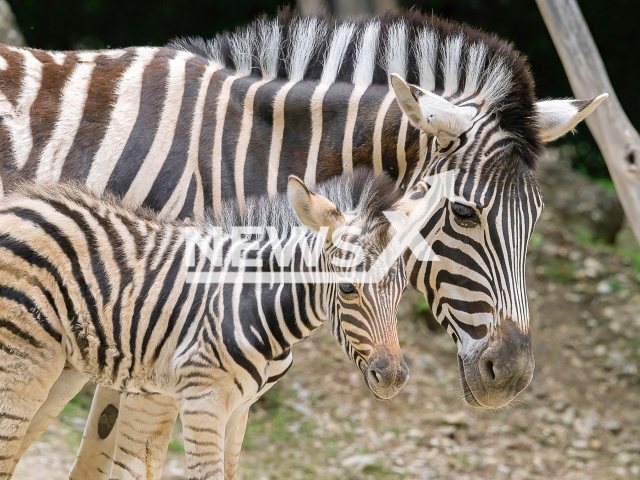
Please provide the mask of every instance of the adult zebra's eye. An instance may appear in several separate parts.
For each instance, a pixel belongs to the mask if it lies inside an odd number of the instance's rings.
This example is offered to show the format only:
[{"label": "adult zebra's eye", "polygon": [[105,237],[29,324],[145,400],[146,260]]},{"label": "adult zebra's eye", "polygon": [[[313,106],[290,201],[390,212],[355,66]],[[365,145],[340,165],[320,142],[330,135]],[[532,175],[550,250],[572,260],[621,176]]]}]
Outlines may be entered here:
[{"label": "adult zebra's eye", "polygon": [[463,204],[457,202],[453,202],[451,206],[454,213],[458,218],[466,220],[474,218],[475,214],[473,208]]},{"label": "adult zebra's eye", "polygon": [[356,293],[356,289],[355,289],[354,285],[346,283],[340,283],[339,286],[340,290],[342,293],[347,295]]}]

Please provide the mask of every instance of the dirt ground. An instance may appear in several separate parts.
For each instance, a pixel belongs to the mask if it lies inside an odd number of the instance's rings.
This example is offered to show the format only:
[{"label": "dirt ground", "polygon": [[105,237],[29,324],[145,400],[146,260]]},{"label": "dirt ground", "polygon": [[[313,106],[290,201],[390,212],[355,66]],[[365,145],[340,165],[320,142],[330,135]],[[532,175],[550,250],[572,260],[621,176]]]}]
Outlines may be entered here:
[{"label": "dirt ground", "polygon": [[[409,383],[393,402],[377,402],[368,392],[359,373],[344,356],[326,328],[295,349],[293,369],[279,384],[252,408],[240,469],[242,479],[573,479],[640,478],[640,253],[627,227],[620,235],[617,248],[598,243],[588,231],[576,226],[548,205],[530,246],[528,280],[536,371],[531,385],[510,406],[498,411],[477,411],[464,405],[458,377],[454,344],[446,334],[430,331],[416,313],[419,296],[411,295],[404,301],[400,321],[400,339],[411,371]],[[48,478],[54,480],[67,478],[87,413],[89,396],[79,396],[63,413],[43,438],[28,451],[15,474],[15,480]],[[554,198],[553,188],[562,175],[575,178],[554,153],[542,162],[541,181],[545,197]],[[178,427],[168,455],[164,479],[187,479]],[[587,182],[588,188],[602,188]]]}]

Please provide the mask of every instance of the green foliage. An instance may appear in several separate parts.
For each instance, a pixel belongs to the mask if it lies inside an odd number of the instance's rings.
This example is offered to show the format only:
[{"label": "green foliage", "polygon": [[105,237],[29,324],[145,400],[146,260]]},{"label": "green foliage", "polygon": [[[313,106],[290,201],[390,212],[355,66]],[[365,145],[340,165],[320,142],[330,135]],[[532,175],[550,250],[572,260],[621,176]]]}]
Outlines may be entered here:
[{"label": "green foliage", "polygon": [[186,451],[183,444],[179,439],[175,438],[171,438],[171,439],[168,445],[168,449],[171,451],[177,452],[181,453]]},{"label": "green foliage", "polygon": [[91,407],[92,398],[93,398],[92,394],[82,389],[64,408],[59,415],[63,417],[72,418],[77,417],[87,419],[89,411]]},{"label": "green foliage", "polygon": [[248,450],[262,448],[266,440],[270,443],[283,443],[292,447],[297,445],[296,435],[292,435],[289,429],[296,424],[296,433],[309,435],[318,427],[314,422],[302,420],[302,415],[286,404],[286,399],[295,396],[295,392],[284,390],[280,388],[275,388],[268,391],[256,404],[256,415],[253,409],[249,419],[245,436],[244,448]]},{"label": "green foliage", "polygon": [[369,465],[363,469],[363,473],[367,475],[373,476],[374,479],[399,479],[397,480],[408,478],[408,474],[403,474],[395,472],[389,468],[378,466],[373,465]]},{"label": "green foliage", "polygon": [[415,319],[421,322],[425,322],[428,329],[433,332],[439,333],[443,333],[444,330],[440,324],[439,324],[431,310],[425,298],[421,297],[413,306],[414,319]]},{"label": "green foliage", "polygon": [[418,317],[423,317],[427,315],[431,312],[431,310],[428,304],[428,303],[424,297],[422,297],[419,302],[415,303],[413,308],[414,310],[414,315]]},{"label": "green foliage", "polygon": [[572,283],[575,279],[576,270],[573,264],[569,259],[559,258],[552,263],[545,265],[544,270],[545,276],[555,283],[568,284]]},{"label": "green foliage", "polygon": [[613,181],[609,178],[597,178],[596,180],[595,178],[595,182],[611,192],[616,193],[616,189],[613,183]]},{"label": "green foliage", "polygon": [[530,240],[529,249],[533,250],[537,249],[542,246],[543,242],[543,238],[541,234],[537,233],[533,233]]}]

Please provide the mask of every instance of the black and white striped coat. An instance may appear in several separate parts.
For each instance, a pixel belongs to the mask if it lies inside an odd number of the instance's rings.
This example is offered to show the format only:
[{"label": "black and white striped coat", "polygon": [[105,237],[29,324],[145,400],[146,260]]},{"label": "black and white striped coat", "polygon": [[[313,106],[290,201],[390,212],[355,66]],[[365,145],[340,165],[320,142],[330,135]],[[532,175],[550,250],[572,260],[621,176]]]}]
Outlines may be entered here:
[{"label": "black and white striped coat", "polygon": [[[68,185],[24,187],[0,200],[0,414],[0,477],[9,478],[29,424],[65,366],[101,385],[124,392],[151,393],[171,397],[181,412],[190,478],[233,478],[249,407],[290,365],[288,350],[328,320],[337,339],[363,375],[371,391],[379,398],[392,398],[406,382],[408,376],[397,338],[397,306],[407,282],[402,254],[391,264],[379,283],[350,280],[350,274],[361,268],[368,270],[392,238],[383,211],[402,205],[390,179],[370,173],[340,177],[325,188],[340,204],[353,203],[354,189],[362,192],[353,210],[343,213],[321,194],[310,193],[300,180],[292,178],[289,189],[290,208],[282,195],[271,202],[249,205],[261,224],[274,226],[278,239],[264,233],[248,243],[231,235],[231,225],[223,224],[224,233],[217,235],[212,227],[157,220],[153,214],[132,212],[115,201],[103,200]],[[343,234],[342,240],[361,247],[365,258],[347,267],[339,263],[354,256],[330,240],[337,228],[358,226],[362,231],[361,235]],[[301,271],[299,283],[286,283],[278,276]],[[319,253],[317,265],[309,265],[303,257],[308,249]],[[335,279],[316,284],[313,274],[329,274]],[[319,224],[328,227],[327,241],[315,232]],[[296,214],[310,230],[300,236]],[[117,466],[130,473],[140,466],[122,463]],[[290,252],[291,263],[281,263],[281,250]],[[259,284],[249,280],[250,274],[266,276]],[[211,255],[195,245],[194,239],[211,248]],[[224,209],[225,214],[238,208],[234,206]]]},{"label": "black and white striped coat", "polygon": [[[179,42],[176,49],[128,49],[120,51],[54,53],[3,48],[0,78],[3,82],[0,176],[6,184],[17,178],[74,178],[99,190],[108,189],[123,194],[130,202],[148,204],[166,217],[201,215],[206,207],[219,209],[224,198],[235,197],[242,203],[251,194],[273,194],[284,187],[288,174],[296,173],[311,184],[360,165],[390,172],[401,187],[436,171],[454,170],[458,202],[445,202],[425,232],[441,261],[435,264],[410,260],[410,283],[424,293],[439,320],[458,344],[466,398],[474,405],[490,407],[508,403],[526,384],[531,373],[529,327],[523,269],[526,245],[542,205],[533,172],[541,141],[550,141],[574,127],[602,101],[535,101],[532,82],[525,61],[505,42],[467,27],[406,12],[336,24],[316,19],[299,19],[285,13],[274,23],[260,21],[231,35],[221,35],[212,42],[195,41]],[[398,103],[387,79],[392,72],[414,84]],[[521,365],[513,373],[497,367],[505,362]],[[430,123],[434,107],[439,121]],[[478,366],[496,365],[492,372]]]}]

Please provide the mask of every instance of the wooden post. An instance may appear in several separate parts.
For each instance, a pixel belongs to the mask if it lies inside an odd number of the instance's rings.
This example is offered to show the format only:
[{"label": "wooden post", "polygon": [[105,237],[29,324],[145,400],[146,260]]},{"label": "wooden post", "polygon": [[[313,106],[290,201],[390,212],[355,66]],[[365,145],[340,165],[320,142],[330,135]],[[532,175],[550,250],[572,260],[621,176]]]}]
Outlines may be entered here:
[{"label": "wooden post", "polygon": [[25,46],[26,43],[22,34],[18,26],[14,16],[8,3],[6,0],[0,0],[0,43],[17,46]]},{"label": "wooden post", "polygon": [[609,93],[609,98],[585,120],[593,135],[605,159],[619,197],[636,238],[640,241],[640,137],[626,116],[615,94],[596,46],[576,0],[536,0],[544,20],[559,54],[576,98],[583,99],[591,99],[603,93]]}]

